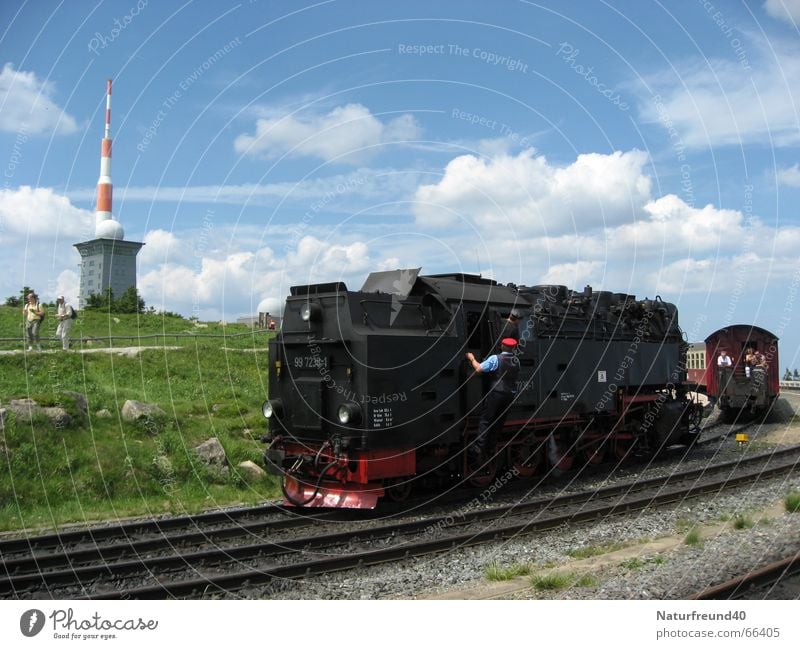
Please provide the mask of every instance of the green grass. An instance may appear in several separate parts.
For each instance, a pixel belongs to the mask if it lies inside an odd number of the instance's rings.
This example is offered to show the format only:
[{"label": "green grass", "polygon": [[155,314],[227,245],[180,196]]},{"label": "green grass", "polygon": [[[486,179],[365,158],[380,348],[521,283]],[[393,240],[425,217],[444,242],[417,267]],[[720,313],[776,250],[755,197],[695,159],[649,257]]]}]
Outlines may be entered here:
[{"label": "green grass", "polygon": [[684,542],[686,545],[695,546],[701,544],[701,539],[699,531],[696,527],[694,527],[688,531],[684,538]]},{"label": "green grass", "polygon": [[590,546],[573,549],[568,551],[567,555],[576,559],[582,559],[589,558],[622,549],[626,545],[619,543],[614,543],[610,544],[597,546]]},{"label": "green grass", "polygon": [[[187,345],[193,344],[192,340],[173,338],[169,334],[225,335],[228,339],[216,339],[218,344],[230,347],[262,347],[267,339],[267,334],[254,332],[247,326],[241,324],[201,323],[199,328],[194,322],[177,316],[154,313],[136,314],[120,314],[91,310],[80,310],[78,319],[74,321],[70,336],[74,339],[98,337],[94,346],[108,346],[108,341],[100,338],[111,336],[121,336],[125,339],[111,341],[111,346],[162,345]],[[0,349],[22,349],[25,332],[21,308],[0,306],[0,339],[13,337],[14,341],[0,340]],[[58,323],[54,316],[55,307],[46,307],[47,317],[41,326],[40,335],[44,347],[60,348],[53,339]]]},{"label": "green grass", "polygon": [[733,520],[733,528],[737,530],[747,529],[751,528],[755,526],[755,522],[748,516],[744,514],[741,514],[736,516]]},{"label": "green grass", "polygon": [[[160,512],[192,512],[234,503],[256,503],[279,496],[278,484],[269,477],[251,483],[235,469],[245,459],[261,465],[263,446],[257,439],[266,431],[260,408],[267,389],[267,353],[244,353],[243,347],[266,349],[266,336],[257,339],[249,335],[229,345],[226,339],[183,341],[179,350],[149,349],[132,358],[106,353],[84,354],[71,353],[0,355],[0,402],[30,396],[42,405],[61,405],[75,418],[71,426],[58,430],[44,417],[25,424],[9,413],[4,431],[0,432],[0,530],[46,527],[69,521],[99,520]],[[191,448],[211,437],[218,437],[226,451],[232,472],[226,478],[213,474],[197,459]],[[167,414],[164,419],[141,424],[122,422],[118,414],[126,399],[158,403]],[[191,322],[173,317],[120,315],[119,331],[158,329],[160,320],[169,330],[191,329]],[[89,417],[81,414],[74,400],[64,395],[65,390],[85,394],[89,404]],[[109,316],[95,313],[86,316],[85,329],[96,331]],[[0,337],[8,336],[9,311],[17,310],[4,307],[0,309]],[[100,409],[108,409],[113,416],[105,420],[94,415]]]},{"label": "green grass", "polygon": [[529,575],[531,571],[531,567],[525,563],[525,565],[519,564],[503,568],[494,563],[492,563],[487,567],[485,572],[488,580],[493,581],[503,581],[510,580],[519,576],[525,576]]},{"label": "green grass", "polygon": [[795,513],[800,511],[800,491],[793,490],[787,494],[784,500],[784,504],[786,511],[791,513]]},{"label": "green grass", "polygon": [[591,575],[585,575],[579,576],[574,573],[569,572],[567,573],[551,573],[543,575],[535,575],[531,577],[530,582],[532,587],[537,590],[544,591],[548,591],[561,590],[572,587],[589,587],[597,585],[597,580]]}]

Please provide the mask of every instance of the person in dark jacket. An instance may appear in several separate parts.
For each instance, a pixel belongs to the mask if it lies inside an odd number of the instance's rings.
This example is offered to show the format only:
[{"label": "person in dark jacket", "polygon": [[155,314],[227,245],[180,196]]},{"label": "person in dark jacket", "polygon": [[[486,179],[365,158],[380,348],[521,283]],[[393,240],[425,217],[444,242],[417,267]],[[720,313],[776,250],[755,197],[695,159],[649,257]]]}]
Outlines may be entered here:
[{"label": "person in dark jacket", "polygon": [[498,434],[502,429],[509,409],[517,393],[517,379],[520,367],[519,360],[513,353],[518,341],[512,338],[504,338],[501,342],[501,353],[492,355],[480,363],[470,351],[465,356],[477,374],[492,374],[492,386],[485,398],[479,422],[479,432],[475,443],[469,447],[470,456],[485,456],[493,452]]}]

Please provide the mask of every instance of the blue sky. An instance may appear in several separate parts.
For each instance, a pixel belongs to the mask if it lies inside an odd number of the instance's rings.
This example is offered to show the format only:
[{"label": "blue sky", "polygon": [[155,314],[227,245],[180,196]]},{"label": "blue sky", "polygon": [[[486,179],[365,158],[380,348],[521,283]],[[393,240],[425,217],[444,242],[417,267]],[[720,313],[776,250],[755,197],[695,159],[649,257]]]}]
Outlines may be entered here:
[{"label": "blue sky", "polygon": [[403,3],[336,0],[317,2],[63,2],[6,0],[0,9],[0,161],[4,168],[0,193],[0,296],[12,295],[25,283],[46,296],[77,293],[77,253],[71,245],[91,235],[104,115],[105,79],[115,80],[112,109],[114,212],[130,239],[146,242],[139,258],[139,288],[147,304],[207,319],[235,318],[263,308],[278,312],[290,285],[338,279],[357,289],[371,270],[421,266],[424,272],[479,272],[503,282],[584,286],[676,301],[688,337],[696,341],[725,323],[752,322],[776,332],[783,339],[781,366],[798,367],[800,140],[800,0],[649,2],[408,1]]}]

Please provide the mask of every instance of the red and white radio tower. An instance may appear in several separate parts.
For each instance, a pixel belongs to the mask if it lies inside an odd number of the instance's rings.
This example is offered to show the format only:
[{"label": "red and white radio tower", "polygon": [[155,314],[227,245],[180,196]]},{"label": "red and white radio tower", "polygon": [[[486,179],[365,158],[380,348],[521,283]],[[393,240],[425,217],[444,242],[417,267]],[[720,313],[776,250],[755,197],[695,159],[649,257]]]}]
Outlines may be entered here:
[{"label": "red and white radio tower", "polygon": [[97,187],[96,225],[95,237],[100,238],[120,240],[124,239],[124,230],[119,222],[113,219],[112,210],[112,198],[113,190],[111,176],[112,141],[110,133],[111,103],[112,80],[108,79],[107,85],[105,132],[101,147],[101,156],[100,175]]}]

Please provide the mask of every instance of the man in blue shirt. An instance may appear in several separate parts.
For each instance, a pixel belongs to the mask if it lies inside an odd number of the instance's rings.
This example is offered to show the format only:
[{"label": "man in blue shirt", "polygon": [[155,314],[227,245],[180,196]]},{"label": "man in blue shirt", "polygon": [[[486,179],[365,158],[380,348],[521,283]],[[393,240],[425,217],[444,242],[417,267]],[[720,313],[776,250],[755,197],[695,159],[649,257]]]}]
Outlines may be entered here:
[{"label": "man in blue shirt", "polygon": [[517,342],[514,338],[504,338],[501,342],[501,353],[489,356],[480,364],[470,351],[465,356],[477,374],[493,374],[492,386],[485,398],[479,422],[479,432],[475,443],[469,447],[469,455],[486,457],[488,453],[493,455],[498,433],[502,430],[509,408],[517,393],[516,385],[520,367],[519,360],[514,354]]}]

